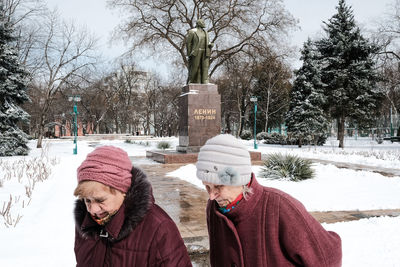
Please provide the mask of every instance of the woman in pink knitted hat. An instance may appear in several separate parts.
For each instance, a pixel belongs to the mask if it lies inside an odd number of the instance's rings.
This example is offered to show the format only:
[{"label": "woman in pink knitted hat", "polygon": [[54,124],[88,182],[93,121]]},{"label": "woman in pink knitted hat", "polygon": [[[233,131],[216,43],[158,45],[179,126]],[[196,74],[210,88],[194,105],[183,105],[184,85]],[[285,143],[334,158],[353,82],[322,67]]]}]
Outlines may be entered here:
[{"label": "woman in pink knitted hat", "polygon": [[174,222],[159,206],[155,204],[151,186],[144,173],[133,166],[126,152],[113,146],[101,146],[90,153],[78,169],[77,173],[78,179],[78,185],[73,194],[79,198],[76,202],[74,211],[76,227],[75,242],[75,251],[77,266],[172,266],[192,266],[185,246],[178,230]]}]

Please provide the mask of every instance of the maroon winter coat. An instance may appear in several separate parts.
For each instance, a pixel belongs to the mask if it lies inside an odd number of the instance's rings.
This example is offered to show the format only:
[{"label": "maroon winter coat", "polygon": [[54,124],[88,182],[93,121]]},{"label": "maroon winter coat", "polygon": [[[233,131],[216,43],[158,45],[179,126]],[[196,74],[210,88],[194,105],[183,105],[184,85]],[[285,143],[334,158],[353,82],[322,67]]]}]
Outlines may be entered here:
[{"label": "maroon winter coat", "polygon": [[167,267],[186,266],[192,266],[185,246],[178,230],[175,224],[169,216],[158,206],[154,202],[151,186],[145,174],[138,169],[132,168],[132,184],[126,195],[123,205],[110,221],[104,227],[97,224],[91,217],[87,211],[83,200],[77,200],[75,208],[76,233],[75,236],[75,254],[78,267],[89,266],[97,267],[106,266],[113,266],[117,267],[130,266],[146,267],[147,266],[163,266]]},{"label": "maroon winter coat", "polygon": [[210,260],[211,266],[218,267],[230,266],[251,267],[270,266],[274,267],[283,266],[309,266],[314,267],[335,266],[341,266],[342,253],[340,237],[336,233],[326,231],[305,209],[301,203],[287,194],[279,190],[261,186],[253,176],[251,183],[252,193],[247,200],[243,199],[233,210],[228,213],[228,217],[219,212],[217,202],[208,200],[207,209],[207,220],[210,243]]}]

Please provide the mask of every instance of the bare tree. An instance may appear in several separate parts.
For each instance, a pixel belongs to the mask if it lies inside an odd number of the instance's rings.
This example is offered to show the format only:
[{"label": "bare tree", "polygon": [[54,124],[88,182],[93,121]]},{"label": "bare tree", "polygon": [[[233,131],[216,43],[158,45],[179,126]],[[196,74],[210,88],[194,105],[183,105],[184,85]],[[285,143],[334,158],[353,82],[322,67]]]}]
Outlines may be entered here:
[{"label": "bare tree", "polygon": [[[254,94],[259,97],[258,102],[258,107],[265,117],[263,118],[264,124],[263,131],[268,132],[269,125],[276,126],[284,121],[284,115],[289,106],[289,96],[291,85],[289,81],[291,77],[291,71],[288,65],[286,65],[281,57],[276,55],[273,53],[267,53],[262,57],[262,61],[258,64],[254,70],[254,75],[257,82],[254,87]],[[270,122],[272,117],[272,123]]]},{"label": "bare tree", "polygon": [[48,11],[43,0],[5,0],[3,1],[5,16],[8,22],[13,26],[16,37],[16,47],[18,52],[19,60],[25,67],[29,73],[31,78],[40,64],[36,51],[39,50],[39,37],[41,29],[40,24],[43,18]]},{"label": "bare tree", "polygon": [[127,13],[128,17],[120,26],[118,33],[125,39],[133,42],[131,50],[139,48],[152,47],[157,54],[175,58],[171,52],[178,53],[181,63],[188,66],[188,61],[185,51],[184,42],[187,30],[195,26],[197,19],[203,18],[207,24],[211,40],[215,45],[210,61],[210,76],[231,57],[242,52],[249,47],[255,47],[264,48],[276,42],[282,34],[286,34],[296,23],[295,19],[285,10],[282,0],[218,0],[214,1],[192,0],[157,0],[153,1],[141,0],[109,0],[111,8],[118,8]]},{"label": "bare tree", "polygon": [[48,15],[46,23],[42,26],[41,59],[43,64],[35,76],[35,80],[41,90],[43,90],[43,97],[40,101],[40,115],[38,129],[38,138],[37,147],[41,147],[46,120],[55,95],[66,87],[67,83],[86,79],[80,75],[85,69],[92,67],[96,62],[96,57],[94,52],[96,41],[87,31],[79,29],[74,25],[61,22],[57,19],[57,14],[53,12]]},{"label": "bare tree", "polygon": [[27,21],[31,22],[37,17],[42,15],[46,8],[45,4],[43,0],[1,0],[4,7],[4,12],[5,12],[4,16],[7,18],[7,22],[11,24],[13,29],[22,24],[26,24]]},{"label": "bare tree", "polygon": [[151,131],[151,125],[155,129],[157,128],[156,121],[157,103],[157,99],[163,96],[159,94],[160,82],[156,77],[149,77],[143,85],[142,91],[140,95],[140,111],[138,114],[140,117],[143,125],[144,133],[149,135]]},{"label": "bare tree", "polygon": [[393,57],[400,61],[400,48],[399,44],[400,34],[400,0],[396,0],[390,8],[390,10],[381,20],[378,24],[378,28],[376,33],[377,37],[375,41],[377,41],[382,49],[379,54],[384,54],[387,59]]},{"label": "bare tree", "polygon": [[138,109],[139,96],[144,91],[144,87],[147,82],[149,78],[150,73],[138,70],[135,63],[130,59],[119,62],[118,76],[117,74],[119,91],[118,95],[119,101],[119,115],[121,126],[121,132],[128,132],[132,134],[133,128],[137,128],[138,120],[138,113],[140,109]]},{"label": "bare tree", "polygon": [[289,55],[278,55],[269,50],[265,51],[260,51],[251,49],[241,56],[235,56],[226,61],[221,71],[222,73],[216,81],[219,87],[222,103],[222,116],[224,123],[225,131],[230,132],[234,129],[230,127],[235,123],[239,123],[235,134],[241,135],[242,130],[251,125],[254,119],[250,120],[254,113],[252,107],[250,100],[251,96],[258,96],[258,110],[264,115],[263,118],[257,117],[257,121],[264,123],[263,131],[267,131],[269,125],[276,125],[283,121],[284,114],[287,109],[290,86],[289,80],[291,76],[291,71],[284,59]]},{"label": "bare tree", "polygon": [[178,131],[179,123],[179,97],[181,93],[181,87],[174,85],[170,85],[168,86],[160,86],[157,88],[155,102],[154,118],[155,132],[156,136],[168,136],[177,135]]},{"label": "bare tree", "polygon": [[390,108],[396,117],[400,110],[400,78],[399,74],[400,58],[400,0],[396,0],[390,8],[390,9],[380,21],[377,29],[373,36],[374,42],[378,44],[381,49],[378,55],[378,63],[383,79],[381,83],[386,96],[383,105],[383,113],[388,113]]},{"label": "bare tree", "polygon": [[256,63],[253,57],[249,56],[244,56],[240,57],[236,56],[231,58],[225,62],[222,69],[223,73],[216,82],[218,84],[222,102],[221,108],[223,112],[222,116],[225,121],[225,126],[227,131],[231,131],[230,126],[231,122],[239,122],[238,130],[235,134],[240,135],[245,125],[246,120],[245,120],[248,108],[251,103],[249,100],[252,93],[255,80],[253,74],[253,68]]},{"label": "bare tree", "polygon": [[103,92],[106,102],[104,106],[106,107],[107,116],[112,119],[114,128],[113,131],[120,133],[131,133],[133,129],[138,127],[137,113],[140,112],[142,104],[140,98],[140,94],[143,93],[143,87],[147,80],[148,73],[137,70],[133,62],[128,62],[120,61],[118,67],[109,75],[104,79],[105,85]]},{"label": "bare tree", "polygon": [[103,121],[108,110],[108,100],[105,93],[106,89],[106,86],[103,79],[99,78],[98,80],[91,83],[88,87],[81,91],[81,102],[82,110],[80,111],[80,115],[82,119],[87,124],[91,124],[95,132],[99,133],[99,124]]}]

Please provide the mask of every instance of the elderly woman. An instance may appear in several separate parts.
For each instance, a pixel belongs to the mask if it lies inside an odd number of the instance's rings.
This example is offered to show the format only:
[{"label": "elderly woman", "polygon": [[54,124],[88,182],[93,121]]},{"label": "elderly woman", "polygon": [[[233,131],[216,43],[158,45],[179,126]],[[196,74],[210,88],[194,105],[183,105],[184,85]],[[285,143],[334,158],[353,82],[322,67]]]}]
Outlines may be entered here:
[{"label": "elderly woman", "polygon": [[110,146],[102,146],[90,153],[78,169],[77,173],[78,179],[78,185],[73,194],[79,197],[75,205],[76,232],[75,237],[75,251],[77,266],[174,266],[191,266],[187,251],[179,232],[174,222],[160,207],[155,204],[151,186],[144,173],[133,166],[126,152],[118,148]]},{"label": "elderly woman", "polygon": [[277,189],[261,186],[252,172],[249,152],[243,144],[233,136],[225,134],[214,137],[208,140],[200,150],[197,165],[197,177],[203,182],[209,195],[209,199],[206,210],[210,247],[210,260],[211,266],[310,266],[341,266],[342,253],[341,248],[341,239],[336,233],[327,231],[309,214],[301,203],[289,195]]}]

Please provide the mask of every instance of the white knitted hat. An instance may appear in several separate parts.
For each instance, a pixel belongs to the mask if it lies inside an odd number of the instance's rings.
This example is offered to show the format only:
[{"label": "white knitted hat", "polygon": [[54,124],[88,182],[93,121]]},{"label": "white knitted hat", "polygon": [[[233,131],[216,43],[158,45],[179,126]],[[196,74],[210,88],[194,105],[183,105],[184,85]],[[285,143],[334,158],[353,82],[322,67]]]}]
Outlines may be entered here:
[{"label": "white knitted hat", "polygon": [[221,185],[228,185],[237,186],[249,183],[252,171],[250,155],[246,147],[237,139],[233,136],[228,134],[222,134],[209,139],[206,143],[200,150],[198,156],[198,160],[196,164],[197,171],[196,175],[200,180],[214,184]]}]

